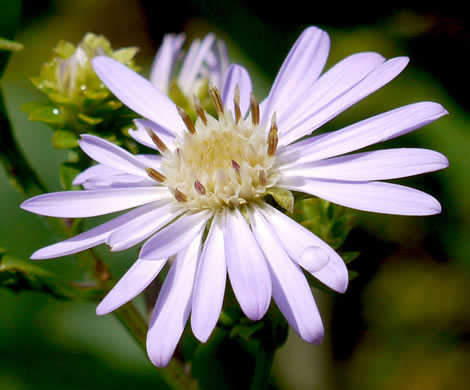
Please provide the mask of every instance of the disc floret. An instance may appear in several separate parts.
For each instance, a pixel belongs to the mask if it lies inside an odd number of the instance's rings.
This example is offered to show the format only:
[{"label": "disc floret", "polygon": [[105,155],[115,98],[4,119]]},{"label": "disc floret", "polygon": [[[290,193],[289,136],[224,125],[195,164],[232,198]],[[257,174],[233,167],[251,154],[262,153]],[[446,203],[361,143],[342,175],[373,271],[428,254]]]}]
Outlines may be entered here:
[{"label": "disc floret", "polygon": [[[188,209],[193,210],[209,209],[216,210],[223,207],[235,207],[262,199],[269,188],[275,185],[279,178],[279,174],[275,166],[275,152],[277,145],[277,127],[274,115],[270,130],[266,132],[266,125],[259,122],[259,106],[252,94],[251,101],[251,113],[245,120],[240,113],[238,86],[235,91],[234,104],[234,114],[223,104],[219,91],[212,85],[209,92],[217,112],[217,119],[206,112],[196,105],[197,119],[194,123],[182,109],[178,110],[188,130],[176,138],[174,150],[161,150],[163,157],[159,179],[164,178],[163,182]],[[152,178],[157,177],[153,173]]]}]

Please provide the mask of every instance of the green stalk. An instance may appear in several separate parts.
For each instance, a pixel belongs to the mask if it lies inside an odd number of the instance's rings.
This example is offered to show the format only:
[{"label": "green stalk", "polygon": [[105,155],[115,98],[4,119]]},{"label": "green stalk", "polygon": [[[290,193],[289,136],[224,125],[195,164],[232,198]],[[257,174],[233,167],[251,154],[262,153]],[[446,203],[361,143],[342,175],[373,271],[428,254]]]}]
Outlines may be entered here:
[{"label": "green stalk", "polygon": [[[25,158],[14,137],[10,122],[7,115],[2,92],[0,88],[0,160],[12,185],[21,193],[27,196],[34,196],[48,192],[36,173]],[[113,313],[146,354],[146,336],[148,328],[147,324],[133,304],[129,302],[113,312]],[[114,284],[108,267],[91,249],[75,254],[82,266],[91,277],[98,282],[105,293],[109,292]],[[167,367],[158,370],[160,375],[170,388],[177,390],[195,390],[199,388],[197,382],[185,371],[182,363],[173,359]],[[74,230],[64,219],[52,218],[45,218],[46,222],[59,237],[66,239],[75,234]]]}]

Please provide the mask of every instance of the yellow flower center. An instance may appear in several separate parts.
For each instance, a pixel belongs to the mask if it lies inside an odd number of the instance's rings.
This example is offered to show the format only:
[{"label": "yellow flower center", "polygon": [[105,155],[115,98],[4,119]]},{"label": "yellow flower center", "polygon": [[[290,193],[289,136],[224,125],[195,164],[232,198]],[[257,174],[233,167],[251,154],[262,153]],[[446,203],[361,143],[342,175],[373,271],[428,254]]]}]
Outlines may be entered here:
[{"label": "yellow flower center", "polygon": [[222,207],[236,207],[243,204],[261,199],[269,188],[275,185],[279,178],[279,173],[275,166],[275,152],[277,145],[277,129],[274,116],[269,132],[266,132],[265,126],[260,126],[258,106],[252,97],[251,114],[247,119],[241,118],[238,102],[238,93],[235,94],[235,115],[222,106],[219,92],[212,86],[210,91],[216,107],[218,118],[214,118],[205,112],[196,104],[197,119],[194,124],[187,114],[182,111],[180,113],[187,127],[187,132],[176,139],[174,151],[159,147],[163,155],[161,173],[155,172],[152,177],[161,182],[174,192],[176,199],[182,203],[190,210],[212,209],[216,210]]}]

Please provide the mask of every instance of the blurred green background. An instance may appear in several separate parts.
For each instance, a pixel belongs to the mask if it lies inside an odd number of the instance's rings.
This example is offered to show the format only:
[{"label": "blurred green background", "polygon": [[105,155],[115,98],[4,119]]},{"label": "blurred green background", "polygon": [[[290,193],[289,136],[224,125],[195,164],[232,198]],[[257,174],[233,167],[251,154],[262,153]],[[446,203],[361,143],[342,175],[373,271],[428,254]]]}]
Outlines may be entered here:
[{"label": "blurred green background", "polygon": [[[411,57],[411,64],[396,80],[333,120],[324,129],[333,130],[353,122],[408,103],[429,100],[440,102],[451,114],[416,132],[386,143],[385,147],[418,146],[437,150],[449,157],[450,169],[400,181],[433,194],[443,205],[443,213],[430,217],[399,217],[356,212],[358,225],[349,236],[344,249],[362,252],[360,256],[349,268],[359,272],[344,295],[333,297],[320,292],[316,293],[326,330],[326,341],[317,347],[301,342],[291,331],[287,343],[277,354],[273,372],[278,389],[411,389],[415,390],[466,389],[470,381],[470,271],[470,203],[468,199],[470,184],[470,131],[468,62],[464,59],[470,47],[470,28],[468,12],[441,4],[439,8],[411,8],[396,3],[382,4],[380,9],[360,9],[355,2],[345,6],[318,4],[289,2],[278,9],[270,2],[227,1],[221,0],[162,2],[147,0],[24,0],[21,26],[15,38],[24,45],[24,50],[13,54],[3,78],[5,100],[17,139],[29,159],[51,190],[60,190],[58,169],[66,154],[52,149],[50,128],[29,121],[19,107],[25,102],[44,99],[27,80],[39,73],[40,65],[51,57],[53,48],[61,38],[77,44],[87,31],[104,34],[114,47],[137,46],[141,49],[136,59],[146,75],[164,33],[185,31],[190,39],[214,31],[228,42],[232,61],[244,63],[254,76],[255,94],[264,96],[289,49],[304,27],[315,24],[330,33],[332,44],[328,67],[350,54],[360,51],[376,51],[387,57],[406,55]],[[95,316],[95,304],[62,302],[41,294],[19,293],[0,288],[0,389],[114,389],[159,388],[160,383],[155,369],[112,316]],[[16,257],[27,259],[33,251],[57,240],[40,219],[17,208],[24,198],[11,187],[4,172],[0,170],[0,245]],[[59,273],[71,280],[80,272],[71,257],[41,262],[41,266]],[[111,255],[103,247],[101,252],[109,262],[115,275],[122,275],[136,257],[132,251]]]}]

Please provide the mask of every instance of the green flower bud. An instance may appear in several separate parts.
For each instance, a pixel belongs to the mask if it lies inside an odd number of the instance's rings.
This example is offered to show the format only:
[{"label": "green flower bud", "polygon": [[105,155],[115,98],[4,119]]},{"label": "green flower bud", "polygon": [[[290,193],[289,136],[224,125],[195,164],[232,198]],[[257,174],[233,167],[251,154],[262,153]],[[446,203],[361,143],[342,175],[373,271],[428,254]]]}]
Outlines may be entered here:
[{"label": "green flower bud", "polygon": [[64,149],[70,149],[78,146],[77,140],[79,135],[83,133],[93,133],[121,144],[128,140],[127,131],[136,115],[115,98],[102,83],[92,68],[91,59],[96,56],[103,55],[111,57],[137,71],[133,58],[138,50],[134,47],[113,50],[110,43],[105,37],[88,32],[77,46],[69,42],[61,41],[54,49],[55,56],[43,65],[39,76],[31,78],[33,84],[48,97],[48,101],[42,102],[27,103],[21,108],[29,115],[29,119],[45,123],[56,131],[53,140],[54,147]]}]

